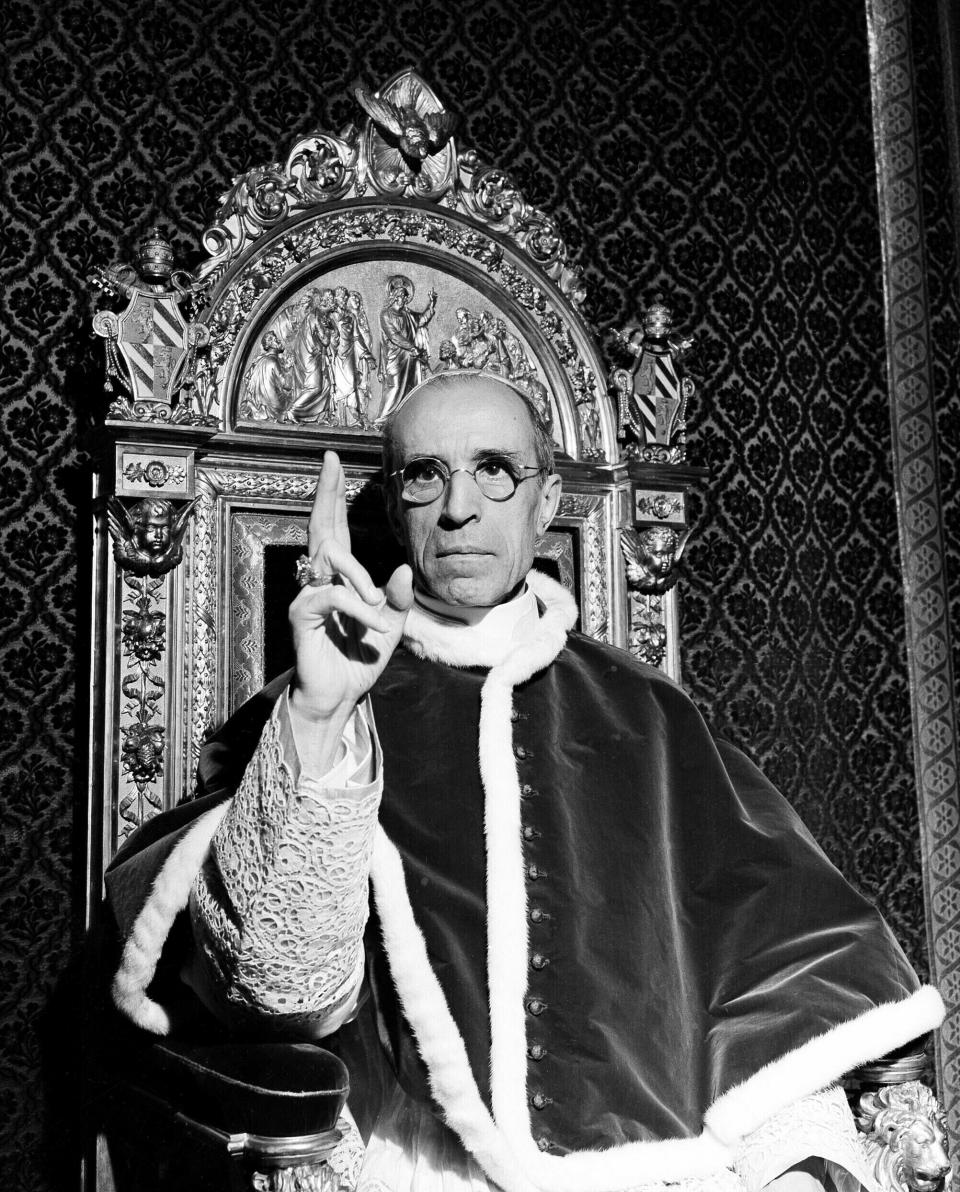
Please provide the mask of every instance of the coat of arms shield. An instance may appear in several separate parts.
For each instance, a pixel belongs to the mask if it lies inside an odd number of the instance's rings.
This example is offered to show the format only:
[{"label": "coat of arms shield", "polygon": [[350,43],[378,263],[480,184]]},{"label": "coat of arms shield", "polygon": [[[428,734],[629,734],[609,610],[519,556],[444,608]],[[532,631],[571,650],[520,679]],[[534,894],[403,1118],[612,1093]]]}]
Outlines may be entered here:
[{"label": "coat of arms shield", "polygon": [[128,368],[133,401],[152,401],[169,404],[175,389],[174,382],[186,352],[187,323],[178,305],[179,295],[172,291],[157,293],[134,289],[127,309],[118,316],[117,348]]}]

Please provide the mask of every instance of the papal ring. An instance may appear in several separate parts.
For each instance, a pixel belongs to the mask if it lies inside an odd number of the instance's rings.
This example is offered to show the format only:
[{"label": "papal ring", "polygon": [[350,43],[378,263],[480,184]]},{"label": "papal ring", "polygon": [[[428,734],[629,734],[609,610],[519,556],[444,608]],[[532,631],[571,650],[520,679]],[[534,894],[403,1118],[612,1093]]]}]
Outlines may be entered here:
[{"label": "papal ring", "polygon": [[315,569],[308,556],[304,554],[299,557],[296,564],[295,576],[300,587],[311,586],[327,586],[332,584],[336,578],[335,574],[320,573]]}]

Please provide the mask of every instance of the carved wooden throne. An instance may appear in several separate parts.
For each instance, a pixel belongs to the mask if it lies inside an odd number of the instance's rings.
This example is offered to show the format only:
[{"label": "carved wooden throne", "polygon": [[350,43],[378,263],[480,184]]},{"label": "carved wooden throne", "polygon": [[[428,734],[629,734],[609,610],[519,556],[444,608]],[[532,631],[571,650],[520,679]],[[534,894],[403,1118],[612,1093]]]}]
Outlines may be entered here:
[{"label": "carved wooden throne", "polygon": [[[90,822],[103,827],[91,850],[91,890],[98,896],[104,866],[131,831],[159,811],[191,797],[195,765],[203,738],[290,660],[285,609],[295,591],[294,562],[306,542],[306,518],[324,448],[335,447],[346,467],[354,546],[378,581],[393,569],[396,550],[385,530],[379,486],[380,438],[377,421],[415,377],[452,366],[490,369],[526,389],[553,427],[564,491],[559,516],[540,544],[538,563],[575,592],[582,629],[678,676],[676,568],[688,533],[687,492],[702,474],[685,463],[685,412],[693,390],[681,363],[689,342],[672,338],[668,311],[657,302],[623,336],[623,356],[610,371],[580,310],[586,291],[552,218],[528,205],[508,175],[455,144],[441,102],[416,74],[405,70],[372,95],[358,89],[358,123],[338,136],[316,131],[296,141],[284,162],[253,169],[231,182],[202,241],[209,256],[194,275],[178,272],[162,234],[148,234],[135,264],[102,270],[93,282],[115,302],[94,319],[106,342],[108,382],[114,393],[106,424],[108,447],[98,479],[100,511],[96,534],[95,692]],[[275,1185],[297,1156],[275,1161]]]},{"label": "carved wooden throne", "polygon": [[[255,169],[232,182],[203,241],[210,255],[194,276],[175,271],[161,233],[146,236],[136,265],[102,270],[96,284],[128,307],[98,314],[94,328],[107,339],[108,383],[116,391],[105,427],[112,447],[98,480],[104,503],[97,537],[98,685],[103,700],[93,737],[102,747],[92,778],[105,814],[99,861],[106,862],[134,826],[190,794],[198,751],[205,734],[287,662],[285,606],[294,591],[293,562],[305,543],[305,520],[324,448],[336,447],[345,463],[357,548],[380,574],[394,558],[383,532],[379,490],[380,438],[376,420],[413,372],[399,379],[386,328],[399,306],[422,345],[419,375],[451,366],[479,367],[502,373],[527,390],[551,422],[565,488],[560,514],[540,545],[540,563],[576,592],[584,630],[677,675],[675,564],[687,532],[686,489],[700,471],[685,466],[683,406],[691,390],[657,313],[631,335],[613,396],[605,365],[580,309],[585,287],[550,216],[529,206],[506,173],[482,165],[447,136],[423,160],[403,154],[395,136],[371,117],[338,137],[317,132],[296,141],[285,163]],[[412,106],[437,123],[444,111],[430,89],[409,70],[382,87],[377,101]],[[655,386],[643,393],[645,372],[664,389],[659,411]],[[339,352],[317,345],[335,327]]]}]

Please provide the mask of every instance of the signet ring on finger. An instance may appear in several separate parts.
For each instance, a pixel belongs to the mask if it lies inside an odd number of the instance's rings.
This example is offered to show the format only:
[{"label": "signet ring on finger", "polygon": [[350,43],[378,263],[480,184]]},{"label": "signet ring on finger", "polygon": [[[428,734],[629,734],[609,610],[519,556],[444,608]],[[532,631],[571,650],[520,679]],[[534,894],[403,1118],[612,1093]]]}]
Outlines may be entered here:
[{"label": "signet ring on finger", "polygon": [[335,573],[331,574],[318,572],[307,555],[303,554],[297,560],[295,573],[296,579],[300,587],[311,586],[319,587],[332,585],[336,577]]}]

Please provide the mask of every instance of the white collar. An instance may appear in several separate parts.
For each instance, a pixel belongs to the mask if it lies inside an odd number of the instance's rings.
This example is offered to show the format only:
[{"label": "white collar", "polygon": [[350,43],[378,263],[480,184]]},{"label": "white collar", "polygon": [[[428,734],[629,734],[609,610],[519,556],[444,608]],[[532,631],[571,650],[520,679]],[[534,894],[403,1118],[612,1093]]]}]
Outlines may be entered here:
[{"label": "white collar", "polygon": [[469,608],[449,605],[418,593],[408,616],[404,632],[405,645],[416,655],[460,667],[474,666],[491,667],[499,665],[519,646],[527,644],[540,633],[542,626],[539,604],[560,618],[564,632],[572,628],[577,616],[576,603],[567,590],[539,572],[530,571],[523,591],[508,603],[487,608]]}]

